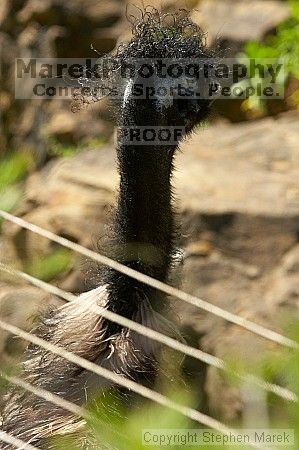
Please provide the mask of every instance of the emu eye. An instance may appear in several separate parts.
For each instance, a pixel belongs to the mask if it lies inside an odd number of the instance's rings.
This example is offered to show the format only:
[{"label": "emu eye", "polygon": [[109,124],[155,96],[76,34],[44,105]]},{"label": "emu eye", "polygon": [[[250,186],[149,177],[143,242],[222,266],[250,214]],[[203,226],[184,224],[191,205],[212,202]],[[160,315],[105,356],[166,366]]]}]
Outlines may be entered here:
[{"label": "emu eye", "polygon": [[193,99],[186,99],[184,100],[180,99],[178,105],[179,111],[182,117],[187,117],[188,115],[193,113],[199,110],[199,106],[197,101]]}]

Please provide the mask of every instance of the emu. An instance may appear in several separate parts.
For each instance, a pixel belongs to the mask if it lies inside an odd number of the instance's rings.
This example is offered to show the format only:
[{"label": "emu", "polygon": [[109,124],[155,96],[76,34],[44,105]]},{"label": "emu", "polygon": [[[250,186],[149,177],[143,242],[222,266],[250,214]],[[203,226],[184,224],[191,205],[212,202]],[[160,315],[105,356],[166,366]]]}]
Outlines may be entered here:
[{"label": "emu", "polygon": [[[116,148],[120,179],[119,192],[108,248],[110,255],[123,264],[164,282],[168,281],[175,254],[175,245],[177,226],[173,209],[173,199],[171,182],[175,154],[181,140],[193,130],[195,126],[205,119],[209,111],[210,99],[206,97],[179,97],[174,94],[163,97],[154,94],[145,98],[134,95],[134,87],[141,84],[149,88],[164,87],[168,92],[177,93],[178,79],[169,76],[144,78],[137,72],[134,78],[122,81],[122,97],[111,100],[120,130]],[[93,362],[132,379],[150,382],[154,381],[159,353],[158,345],[130,330],[110,322],[91,312],[92,306],[98,305],[157,330],[169,333],[172,328],[160,314],[167,299],[164,294],[131,278],[110,269],[101,271],[101,285],[78,297],[78,301],[47,313],[35,331],[37,335]],[[204,34],[185,13],[179,12],[167,18],[154,9],[146,8],[141,19],[133,23],[133,36],[130,42],[120,45],[116,54],[117,72],[132,58],[138,66],[144,59],[151,61],[154,71],[156,59],[200,61],[214,56],[213,51],[206,48]],[[16,389],[9,392],[3,414],[3,430],[25,441],[43,448],[54,448],[49,438],[56,435],[76,432],[80,427],[80,420],[60,408],[33,395]],[[94,394],[105,390],[109,385],[106,380],[101,379],[77,366],[34,345],[29,345],[24,364],[23,375],[27,381],[50,391],[80,405],[92,401]],[[143,140],[131,142],[128,130],[145,127],[170,129],[176,127],[184,131],[172,142],[154,142],[151,146]],[[195,80],[197,90],[204,89],[204,81]],[[181,81],[184,87],[190,85],[186,75]],[[110,83],[119,86],[119,81],[112,77]],[[0,444],[1,449],[10,449],[11,445]]]}]

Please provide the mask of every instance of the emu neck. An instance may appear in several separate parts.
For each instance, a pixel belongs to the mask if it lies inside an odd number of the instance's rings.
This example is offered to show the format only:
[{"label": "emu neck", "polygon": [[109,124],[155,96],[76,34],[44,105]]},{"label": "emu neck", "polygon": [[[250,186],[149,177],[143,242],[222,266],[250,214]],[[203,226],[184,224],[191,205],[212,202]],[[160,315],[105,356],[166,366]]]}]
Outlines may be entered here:
[{"label": "emu neck", "polygon": [[173,216],[171,204],[171,186],[172,152],[171,148],[166,149],[161,147],[143,146],[122,146],[118,147],[118,153],[120,177],[120,187],[116,218],[117,233],[120,244],[125,246],[123,256],[126,262],[139,266],[139,270],[143,271],[156,278],[162,280],[166,279],[172,248],[173,226]]},{"label": "emu neck", "polygon": [[[114,237],[112,241],[112,257],[124,264],[143,273],[162,281],[167,280],[172,258],[174,231],[174,219],[171,202],[171,179],[173,155],[175,150],[175,146],[149,145],[129,145],[119,139],[117,150],[118,163],[120,178],[119,193],[114,224]],[[130,317],[136,313],[138,304],[144,300],[149,300],[152,305],[161,304],[163,295],[155,290],[127,276],[109,270],[105,280],[108,284],[110,292],[110,308],[119,313]],[[147,102],[147,106],[136,108],[120,122],[120,126],[143,126],[147,125],[156,126],[161,126],[161,124],[155,124],[155,118],[148,113],[151,109]]]}]

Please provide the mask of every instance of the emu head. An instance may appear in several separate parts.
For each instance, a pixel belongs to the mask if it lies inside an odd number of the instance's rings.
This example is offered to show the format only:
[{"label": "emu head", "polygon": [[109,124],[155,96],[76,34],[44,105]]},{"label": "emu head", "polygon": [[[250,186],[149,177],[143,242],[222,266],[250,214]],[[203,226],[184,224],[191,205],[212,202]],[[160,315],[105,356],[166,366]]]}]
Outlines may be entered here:
[{"label": "emu head", "polygon": [[[182,125],[188,132],[207,116],[211,99],[209,88],[210,79],[205,78],[203,67],[209,61],[211,66],[213,62],[214,52],[206,48],[204,34],[198,26],[192,22],[184,10],[174,14],[161,15],[156,9],[146,8],[141,18],[135,21],[133,28],[133,37],[130,42],[119,47],[117,54],[120,64],[120,71],[126,74],[122,102],[123,114],[131,116],[134,109],[138,114],[133,114],[135,123],[140,125],[159,124],[165,126]],[[131,65],[135,70],[126,70]]]},{"label": "emu head", "polygon": [[[131,42],[119,44],[115,54],[101,59],[103,77],[96,80],[95,84],[100,85],[113,100],[118,121],[122,125],[142,126],[146,125],[175,126],[181,126],[188,133],[207,116],[212,98],[208,90],[212,80],[204,76],[204,66],[208,62],[212,68],[215,54],[213,50],[207,49],[205,42],[205,35],[199,27],[188,17],[188,12],[181,10],[174,14],[162,14],[153,7],[146,7],[132,22],[132,37]],[[91,101],[97,101],[101,96]]]}]

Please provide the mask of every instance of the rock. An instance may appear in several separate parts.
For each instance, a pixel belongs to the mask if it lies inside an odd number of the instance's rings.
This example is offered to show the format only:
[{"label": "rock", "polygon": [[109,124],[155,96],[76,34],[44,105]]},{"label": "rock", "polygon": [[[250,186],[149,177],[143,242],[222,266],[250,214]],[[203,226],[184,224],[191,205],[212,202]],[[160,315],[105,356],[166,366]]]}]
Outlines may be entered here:
[{"label": "rock", "polygon": [[280,265],[273,270],[270,274],[266,282],[266,287],[267,289],[265,298],[266,306],[275,311],[280,310],[279,314],[282,314],[284,309],[285,313],[294,315],[294,311],[298,319],[299,317],[299,245],[297,245],[284,255]]},{"label": "rock", "polygon": [[[86,140],[90,142],[94,139],[98,139],[106,140],[110,138],[113,132],[113,125],[111,121],[111,117],[107,111],[103,112],[107,104],[103,101],[94,104],[89,108],[82,110],[75,115],[71,110],[71,99],[60,100],[56,99],[55,102],[51,102],[47,109],[47,114],[50,119],[41,126],[41,130],[44,136],[48,136],[49,140],[59,143],[67,145],[71,144],[78,146],[78,142],[83,142]],[[49,152],[52,153],[51,143],[49,146]]]},{"label": "rock", "polygon": [[[230,366],[241,369],[245,368],[247,372],[254,374],[259,373],[260,367],[259,365],[264,355],[274,354],[273,346],[265,340],[256,336],[237,327],[229,327],[227,326],[218,337],[217,344],[215,341],[213,349],[217,356],[224,359]],[[213,416],[220,417],[223,421],[231,423],[242,418],[252,397],[247,396],[243,397],[242,393],[247,384],[245,381],[237,379],[232,383],[229,377],[225,373],[210,366],[207,371],[206,387],[206,391],[208,395],[209,407]],[[260,391],[257,387],[249,384],[255,393]],[[260,426],[257,421],[259,417],[255,414],[255,427]],[[268,326],[269,322],[265,320],[264,325]],[[257,321],[254,317],[250,319]]]},{"label": "rock", "polygon": [[265,34],[274,28],[290,16],[290,11],[286,3],[276,0],[226,0],[222,1],[216,0],[201,0],[198,5],[193,15],[193,19],[208,32],[212,40],[217,38],[232,41],[244,42],[248,40],[259,40],[263,38]]},{"label": "rock", "polygon": [[[114,199],[117,178],[114,165],[114,154],[109,146],[98,151],[92,150],[78,154],[72,158],[58,160],[49,164],[45,169],[29,177],[27,185],[27,203],[25,216],[27,220],[68,238],[86,247],[95,248],[99,237],[106,235],[105,225],[107,221],[108,211]],[[17,226],[5,223],[5,254],[14,255],[15,261],[19,261],[20,265],[25,261],[50,254],[56,247],[52,242],[33,233],[28,233]],[[62,281],[62,285],[68,286],[74,292],[85,290],[84,277],[78,267],[82,266],[81,259],[77,258],[77,272],[70,274],[70,280]],[[23,242],[20,262],[20,253],[17,247],[19,241]],[[91,268],[84,263],[84,271]],[[72,279],[74,284],[70,285]]]},{"label": "rock", "polygon": [[[177,175],[180,195],[183,191],[182,206],[187,216],[192,210],[193,219],[188,219],[188,249],[208,232],[210,247],[214,250],[207,255],[192,251],[186,258],[182,271],[183,289],[224,309],[240,315],[273,330],[285,334],[286,326],[294,317],[298,317],[299,299],[298,240],[299,204],[296,194],[299,188],[299,157],[298,146],[299,130],[298,113],[280,115],[279,120],[267,119],[242,125],[219,124],[197,133],[184,147],[177,163],[181,169],[184,164],[188,174],[188,181],[182,168]],[[235,361],[254,373],[258,370],[262,357],[278,350],[278,346],[196,308],[175,302],[182,320],[183,329],[190,330],[197,335],[202,349],[228,361]],[[209,367],[207,371],[206,390],[210,409],[225,421],[237,420],[246,407],[242,393],[242,386],[232,386],[216,368]],[[281,379],[286,377],[282,372]]]},{"label": "rock", "polygon": [[299,151],[297,143],[299,132],[298,112],[281,115],[279,119],[267,118],[263,120],[241,124],[236,126],[225,123],[218,123],[198,133],[184,145],[183,152],[178,159],[178,166],[188,165],[188,183],[185,174],[181,169],[177,174],[178,189],[184,199],[183,208],[217,214],[240,212],[262,216],[277,217],[289,217],[297,213],[299,208],[299,185],[298,181]]},{"label": "rock", "polygon": [[[47,309],[55,305],[57,306],[62,304],[61,301],[38,289],[30,286],[14,286],[0,281],[0,316],[3,321],[10,323],[26,331],[31,330],[35,321],[37,316]],[[0,329],[0,363],[1,367],[19,357],[23,352],[27,344],[24,340],[18,339],[13,335]]]},{"label": "rock", "polygon": [[76,122],[74,114],[66,111],[62,111],[55,114],[44,128],[45,132],[51,136],[55,136],[58,139],[62,137],[67,140],[67,136],[70,136],[74,134],[76,127]]},{"label": "rock", "polygon": [[81,13],[92,23],[96,23],[97,25],[108,26],[112,23],[108,23],[110,22],[119,19],[121,12],[120,6],[118,0],[112,0],[108,2],[100,2],[97,0],[88,0],[83,2],[80,0],[72,3],[74,4],[78,3]]},{"label": "rock", "polygon": [[9,8],[9,4],[8,0],[2,0],[0,4],[0,26],[3,23],[6,18],[8,14]]},{"label": "rock", "polygon": [[[110,52],[115,46],[118,38],[123,29],[123,17],[124,9],[118,0],[112,0],[108,3],[91,0],[75,0],[71,2],[62,2],[58,0],[28,0],[20,2],[9,2],[2,0],[0,7],[0,21],[1,25],[0,42],[1,49],[0,62],[2,68],[1,75],[1,91],[6,91],[11,98],[15,97],[14,63],[15,58],[80,58],[97,57],[90,47],[92,43],[100,54]],[[7,147],[31,149],[39,167],[45,160],[50,151],[48,130],[54,129],[54,138],[63,144],[73,144],[81,143],[96,136],[105,139],[112,135],[111,115],[108,120],[100,118],[98,113],[103,107],[94,104],[88,111],[81,112],[81,117],[71,117],[70,108],[70,102],[60,101],[51,102],[47,99],[32,99],[32,81],[26,84],[21,79],[21,88],[26,99],[13,103],[9,111],[2,114],[1,126],[5,132],[5,140],[1,140],[0,147],[1,151],[6,151]]]},{"label": "rock", "polygon": [[44,1],[36,0],[27,0],[24,5],[22,9],[18,12],[17,17],[18,21],[22,23],[31,21],[32,22],[43,20],[44,17],[50,12],[51,6],[51,0],[42,0]]},{"label": "rock", "polygon": [[23,23],[27,23],[31,21],[44,22],[55,21],[53,20],[56,16],[56,23],[59,23],[59,18],[61,22],[61,17],[59,9],[63,8],[63,12],[69,16],[69,20],[74,23],[74,20],[78,20],[79,16],[83,19],[88,20],[93,24],[109,23],[112,17],[120,18],[120,8],[117,0],[111,0],[108,4],[99,2],[96,0],[87,0],[83,2],[80,0],[75,0],[68,4],[62,5],[60,0],[27,0],[27,1],[17,16],[19,22]]}]

